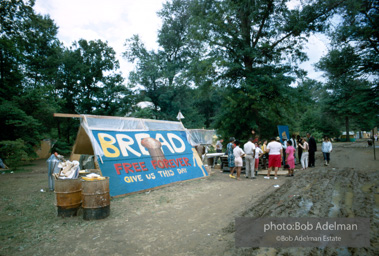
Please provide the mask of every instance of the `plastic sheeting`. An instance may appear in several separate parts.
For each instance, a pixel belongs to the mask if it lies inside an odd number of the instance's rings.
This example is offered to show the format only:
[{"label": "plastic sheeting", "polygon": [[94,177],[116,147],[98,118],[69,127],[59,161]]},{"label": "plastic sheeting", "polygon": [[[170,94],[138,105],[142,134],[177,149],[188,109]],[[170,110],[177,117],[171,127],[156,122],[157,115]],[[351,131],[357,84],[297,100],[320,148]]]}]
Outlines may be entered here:
[{"label": "plastic sheeting", "polygon": [[154,120],[150,119],[144,119],[125,117],[100,117],[88,115],[81,115],[81,124],[91,141],[95,155],[103,156],[104,154],[100,146],[92,134],[91,130],[130,131],[186,131],[187,139],[192,146],[205,145],[211,145],[213,142],[213,138],[216,134],[215,130],[195,129],[186,129],[181,122],[175,121]]},{"label": "plastic sheeting", "polygon": [[181,122],[171,121],[156,120],[144,119],[125,117],[100,117],[84,115],[82,119],[87,127],[92,130],[101,130],[124,131],[141,131],[164,130],[186,130]]},{"label": "plastic sheeting", "polygon": [[60,171],[60,167],[58,167],[58,166],[61,161],[61,160],[57,158],[53,153],[48,159],[47,161],[48,165],[48,182],[49,188],[52,192],[54,190],[55,184],[55,180],[53,176],[53,174],[58,174]]},{"label": "plastic sheeting", "polygon": [[84,155],[83,153],[80,157],[79,161],[80,167],[81,170],[86,169],[95,169],[94,156],[88,155]]},{"label": "plastic sheeting", "polygon": [[100,116],[102,117],[87,115],[81,115],[81,124],[84,129],[89,137],[95,154],[101,157],[104,156],[102,149],[93,136],[91,130],[118,131],[155,131],[159,130],[170,131],[184,131],[186,130],[182,123],[177,121],[166,121],[160,120],[144,119],[125,117],[116,117]]},{"label": "plastic sheeting", "polygon": [[213,142],[213,138],[216,134],[215,130],[195,129],[187,129],[186,131],[187,135],[187,139],[192,146],[205,145],[211,145]]}]

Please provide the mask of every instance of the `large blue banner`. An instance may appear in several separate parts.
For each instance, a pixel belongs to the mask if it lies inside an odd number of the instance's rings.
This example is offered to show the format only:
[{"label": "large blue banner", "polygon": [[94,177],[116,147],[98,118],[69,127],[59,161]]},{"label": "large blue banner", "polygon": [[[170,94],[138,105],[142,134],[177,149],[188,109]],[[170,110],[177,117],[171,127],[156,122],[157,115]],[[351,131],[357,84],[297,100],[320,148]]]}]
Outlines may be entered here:
[{"label": "large blue banner", "polygon": [[110,177],[110,195],[115,196],[145,190],[180,181],[203,177],[208,175],[203,165],[201,160],[192,146],[188,143],[185,131],[143,131],[129,132],[106,131],[92,130],[93,135],[103,150],[104,154],[98,162],[103,175]]},{"label": "large blue banner", "polygon": [[289,140],[290,138],[289,131],[289,127],[286,125],[278,125],[278,131],[281,143],[283,143],[283,139]]}]

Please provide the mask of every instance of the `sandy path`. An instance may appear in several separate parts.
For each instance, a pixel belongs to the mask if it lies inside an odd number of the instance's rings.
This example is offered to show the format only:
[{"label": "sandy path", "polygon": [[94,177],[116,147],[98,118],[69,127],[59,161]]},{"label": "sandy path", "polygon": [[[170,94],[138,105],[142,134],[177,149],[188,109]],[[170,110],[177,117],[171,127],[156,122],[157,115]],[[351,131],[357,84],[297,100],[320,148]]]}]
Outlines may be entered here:
[{"label": "sandy path", "polygon": [[[111,216],[104,220],[93,222],[72,232],[63,231],[60,235],[64,236],[67,241],[71,241],[69,250],[65,244],[54,244],[54,251],[63,255],[78,255],[83,254],[94,255],[220,255],[229,243],[230,235],[222,233],[222,228],[228,225],[231,220],[243,210],[248,208],[261,197],[277,189],[272,186],[276,184],[282,185],[287,178],[282,177],[278,180],[264,180],[262,176],[255,180],[246,180],[238,181],[230,179],[227,174],[216,171],[212,176],[206,179],[186,182],[146,193],[114,199],[111,204]],[[37,253],[45,254],[51,245],[46,242]]]}]

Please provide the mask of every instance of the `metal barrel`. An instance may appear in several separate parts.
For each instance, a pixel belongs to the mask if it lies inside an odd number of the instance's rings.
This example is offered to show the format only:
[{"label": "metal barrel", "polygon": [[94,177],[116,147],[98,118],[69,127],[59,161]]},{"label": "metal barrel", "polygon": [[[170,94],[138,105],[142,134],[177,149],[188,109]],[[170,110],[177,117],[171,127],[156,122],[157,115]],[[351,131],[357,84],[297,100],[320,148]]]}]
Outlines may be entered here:
[{"label": "metal barrel", "polygon": [[58,212],[58,216],[63,217],[67,217],[76,216],[82,202],[82,183],[80,179],[55,179],[55,184],[56,204]]},{"label": "metal barrel", "polygon": [[109,177],[105,177],[105,179],[101,180],[96,180],[90,181],[82,180],[83,185],[82,194],[83,201],[82,205],[83,211],[83,219],[88,220],[104,219],[110,215],[110,205],[109,182]]}]

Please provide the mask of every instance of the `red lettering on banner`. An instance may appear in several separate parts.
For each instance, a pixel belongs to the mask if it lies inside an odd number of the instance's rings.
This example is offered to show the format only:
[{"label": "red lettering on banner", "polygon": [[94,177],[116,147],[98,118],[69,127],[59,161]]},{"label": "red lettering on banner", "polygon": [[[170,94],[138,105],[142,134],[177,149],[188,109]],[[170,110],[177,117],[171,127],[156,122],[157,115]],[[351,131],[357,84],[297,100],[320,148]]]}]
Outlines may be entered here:
[{"label": "red lettering on banner", "polygon": [[163,169],[164,168],[165,168],[164,162],[162,160],[158,160],[158,167]]},{"label": "red lettering on banner", "polygon": [[173,160],[177,167],[179,166],[179,159],[175,159]]},{"label": "red lettering on banner", "polygon": [[167,167],[168,169],[168,160],[167,159],[163,159],[163,163],[166,169]]},{"label": "red lettering on banner", "polygon": [[131,164],[133,165],[135,171],[137,172],[141,172],[141,169],[139,169],[139,163],[135,163]]},{"label": "red lettering on banner", "polygon": [[183,158],[185,165],[190,166],[192,165],[189,163],[189,159],[187,157],[183,157]]},{"label": "red lettering on banner", "polygon": [[152,160],[151,162],[154,169],[156,169],[158,164],[156,160]]},{"label": "red lettering on banner", "polygon": [[122,164],[125,171],[125,173],[129,173],[129,171],[133,173],[134,171],[130,168],[133,166],[129,163],[124,163]]},{"label": "red lettering on banner", "polygon": [[189,164],[189,160],[187,157],[183,157],[183,158],[172,159],[168,160],[167,159],[159,160],[152,160],[151,163],[154,169],[161,168],[159,169],[173,168],[181,166],[191,166],[190,162]]},{"label": "red lettering on banner", "polygon": [[142,171],[148,171],[148,170],[145,165],[145,162],[139,162],[140,168],[141,166]]},{"label": "red lettering on banner", "polygon": [[127,174],[130,173],[145,171],[149,171],[148,170],[146,167],[145,162],[140,162],[136,163],[118,163],[114,164],[114,167],[118,175],[122,175],[120,171],[123,169]]},{"label": "red lettering on banner", "polygon": [[119,164],[114,164],[114,166],[118,175],[122,174],[120,172],[121,168],[122,170],[121,164],[117,163]]}]

